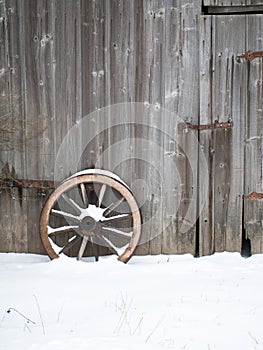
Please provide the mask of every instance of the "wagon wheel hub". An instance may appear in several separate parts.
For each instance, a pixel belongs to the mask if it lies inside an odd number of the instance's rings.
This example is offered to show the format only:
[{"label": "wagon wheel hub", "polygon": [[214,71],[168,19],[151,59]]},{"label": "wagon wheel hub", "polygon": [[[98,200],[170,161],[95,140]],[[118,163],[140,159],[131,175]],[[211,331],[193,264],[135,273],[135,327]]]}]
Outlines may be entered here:
[{"label": "wagon wheel hub", "polygon": [[98,222],[93,218],[91,216],[87,216],[83,218],[80,224],[80,234],[84,236],[91,236],[96,234],[100,232],[101,228],[101,226],[100,222]]}]

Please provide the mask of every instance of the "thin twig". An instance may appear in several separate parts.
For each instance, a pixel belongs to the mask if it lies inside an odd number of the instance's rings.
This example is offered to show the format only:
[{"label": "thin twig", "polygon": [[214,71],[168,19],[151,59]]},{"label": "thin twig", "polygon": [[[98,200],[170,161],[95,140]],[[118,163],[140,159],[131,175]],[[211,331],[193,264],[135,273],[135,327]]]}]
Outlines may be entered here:
[{"label": "thin twig", "polygon": [[41,322],[42,326],[43,335],[47,334],[45,333],[45,329],[42,316],[39,303],[37,298],[36,295],[33,295],[35,299],[37,306]]},{"label": "thin twig", "polygon": [[158,322],[154,328],[145,340],[145,344],[146,343],[148,342],[150,338],[158,328],[162,322],[164,318],[164,315]]},{"label": "thin twig", "polygon": [[24,326],[24,331],[27,329],[31,334],[32,332],[28,325],[27,324],[26,322]]},{"label": "thin twig", "polygon": [[16,312],[18,314],[23,318],[29,323],[36,324],[36,323],[24,315],[16,309],[14,308],[9,308],[7,311],[7,313],[10,313],[12,311]]},{"label": "thin twig", "polygon": [[249,332],[248,331],[248,335],[254,340],[257,345],[259,344],[259,343],[255,337]]},{"label": "thin twig", "polygon": [[60,309],[58,315],[57,319],[57,323],[59,323],[60,319],[64,306],[64,304],[63,304]]},{"label": "thin twig", "polygon": [[121,310],[122,314],[118,323],[114,331],[114,334],[116,334],[117,332],[118,336],[125,322],[127,322],[128,314],[132,304],[132,298],[129,304],[127,309],[126,306],[126,302],[123,306],[123,310]]},{"label": "thin twig", "polygon": [[144,314],[143,314],[138,323],[131,335],[135,335],[135,334],[138,329],[140,333],[140,327],[142,322],[144,318]]}]

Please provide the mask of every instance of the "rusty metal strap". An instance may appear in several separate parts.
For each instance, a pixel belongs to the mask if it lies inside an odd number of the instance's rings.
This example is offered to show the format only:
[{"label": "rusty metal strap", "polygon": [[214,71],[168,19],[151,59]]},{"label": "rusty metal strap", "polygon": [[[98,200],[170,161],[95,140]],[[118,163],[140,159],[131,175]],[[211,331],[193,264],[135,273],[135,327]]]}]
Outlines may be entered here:
[{"label": "rusty metal strap", "polygon": [[249,61],[251,61],[255,59],[256,58],[263,57],[263,51],[253,52],[255,51],[248,50],[250,51],[246,51],[245,54],[243,54],[236,57],[240,58],[244,58]]},{"label": "rusty metal strap", "polygon": [[254,200],[263,199],[263,193],[251,192],[250,194],[242,196],[246,199],[249,199]]},{"label": "rusty metal strap", "polygon": [[233,126],[233,122],[229,122],[216,122],[212,124],[198,125],[194,125],[188,122],[183,123],[179,123],[178,126],[179,131],[188,130],[186,129],[199,130],[206,130],[219,129],[223,129],[232,128]]},{"label": "rusty metal strap", "polygon": [[10,178],[6,178],[4,179],[0,179],[0,189],[9,188],[26,188],[45,189],[53,189],[55,188],[54,183],[54,181],[33,180],[18,179]]}]

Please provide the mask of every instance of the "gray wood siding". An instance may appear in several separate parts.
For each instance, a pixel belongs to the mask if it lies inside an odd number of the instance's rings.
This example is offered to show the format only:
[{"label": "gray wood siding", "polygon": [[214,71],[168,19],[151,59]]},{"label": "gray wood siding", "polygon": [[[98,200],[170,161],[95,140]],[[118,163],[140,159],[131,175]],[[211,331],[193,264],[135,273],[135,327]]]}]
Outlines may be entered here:
[{"label": "gray wood siding", "polygon": [[[95,165],[115,172],[131,186],[141,179],[147,184],[134,193],[139,199],[148,183],[153,190],[142,208],[143,221],[147,222],[159,209],[160,213],[142,233],[150,241],[138,247],[137,254],[186,253],[205,255],[218,251],[240,251],[244,234],[251,240],[252,252],[263,252],[262,232],[263,202],[243,199],[243,195],[254,191],[263,192],[262,175],[262,58],[249,62],[237,59],[237,55],[249,49],[262,51],[262,15],[202,16],[202,0],[101,0],[95,1],[75,0],[3,0],[0,5],[0,177],[53,180],[56,154],[63,139],[72,126],[80,122],[83,117],[106,106],[126,102],[140,102],[153,105],[157,110],[162,107],[174,114],[175,118],[156,118],[150,128],[129,126],[136,120],[136,115],[126,113],[111,115],[103,120],[95,117],[85,132],[90,137],[95,136],[83,153],[79,168],[89,168]],[[11,189],[0,192],[0,251],[44,253],[38,234],[39,216],[47,194],[35,189]],[[186,234],[182,229],[186,217],[195,217],[202,199],[200,188],[204,185],[199,177],[199,152],[188,133],[177,134],[178,118],[194,124],[205,124],[232,119],[235,127],[225,130],[194,131],[202,146],[210,172],[206,202],[198,222]],[[204,6],[230,6],[230,1],[206,1]],[[121,120],[122,125],[111,131],[106,128],[114,119]],[[232,5],[261,5],[260,1],[236,1]],[[78,155],[82,152],[82,135],[72,150]],[[172,130],[178,138],[181,146],[164,135]],[[118,153],[113,146],[119,142],[123,145]],[[147,162],[132,157],[140,154]],[[64,163],[70,162],[70,153]],[[147,140],[146,145],[137,140]],[[159,146],[152,147],[151,142]]]},{"label": "gray wood siding", "polygon": [[[263,69],[262,61],[258,60],[254,60],[247,64],[248,73],[247,74],[247,113],[245,133],[245,187],[244,191],[246,194],[254,191],[259,193],[263,193],[263,136],[262,91]],[[255,201],[248,199],[244,199],[244,221],[246,233],[246,237],[251,240],[251,249],[252,253],[257,253],[262,252],[263,246],[263,201]],[[263,15],[247,16],[246,23],[246,49],[257,51],[262,51],[263,16]]]}]

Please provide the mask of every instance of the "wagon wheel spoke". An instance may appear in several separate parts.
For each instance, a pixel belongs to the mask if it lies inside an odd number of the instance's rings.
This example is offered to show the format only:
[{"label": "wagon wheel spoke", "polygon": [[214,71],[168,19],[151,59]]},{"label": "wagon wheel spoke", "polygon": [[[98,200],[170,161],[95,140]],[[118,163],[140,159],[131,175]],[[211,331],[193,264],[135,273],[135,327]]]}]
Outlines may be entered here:
[{"label": "wagon wheel spoke", "polygon": [[117,236],[115,235],[125,238],[129,238],[129,240],[132,236],[132,232],[125,232],[121,230],[111,227],[103,226],[102,228],[102,232],[103,232],[114,235]]},{"label": "wagon wheel spoke", "polygon": [[69,196],[67,195],[64,193],[63,192],[62,197],[74,210],[80,214],[82,212],[82,208],[71,198],[67,197]]},{"label": "wagon wheel spoke", "polygon": [[93,253],[95,258],[95,261],[98,261],[99,259],[98,248],[95,242],[94,241],[93,237],[91,235],[90,239],[92,246]]},{"label": "wagon wheel spoke", "polygon": [[98,207],[101,207],[104,196],[106,191],[106,186],[107,188],[106,184],[103,184],[100,189],[100,191],[98,197]]},{"label": "wagon wheel spoke", "polygon": [[82,183],[78,186],[80,186],[81,197],[84,205],[85,207],[86,208],[87,208],[89,204],[87,192],[84,184]]},{"label": "wagon wheel spoke", "polygon": [[78,253],[77,260],[81,260],[82,257],[88,242],[88,237],[84,236],[82,240],[82,242]]},{"label": "wagon wheel spoke", "polygon": [[77,224],[81,223],[80,222],[79,218],[71,214],[60,210],[52,209],[51,212],[52,215],[57,216],[63,218],[65,218],[67,221],[72,222]]},{"label": "wagon wheel spoke", "polygon": [[124,199],[122,196],[121,199],[114,203],[113,203],[107,207],[107,208],[104,213],[105,218],[106,217],[118,207],[124,200]]},{"label": "wagon wheel spoke", "polygon": [[116,255],[119,255],[114,244],[108,239],[101,234],[97,236],[98,240],[100,240],[103,244],[104,246],[108,247],[111,252]]},{"label": "wagon wheel spoke", "polygon": [[58,235],[58,234],[67,233],[74,231],[78,226],[62,226],[57,228],[53,228],[49,226],[48,227],[48,236],[50,237]]},{"label": "wagon wheel spoke", "polygon": [[107,218],[106,218],[100,222],[104,223],[103,224],[107,223],[111,223],[118,222],[124,220],[128,218],[132,218],[132,217],[131,213],[126,213],[128,214],[121,214],[117,215]]},{"label": "wagon wheel spoke", "polygon": [[72,248],[81,238],[80,236],[75,236],[75,238],[74,238],[67,243],[63,248],[63,249],[59,251],[59,254],[65,253],[66,252]]}]

